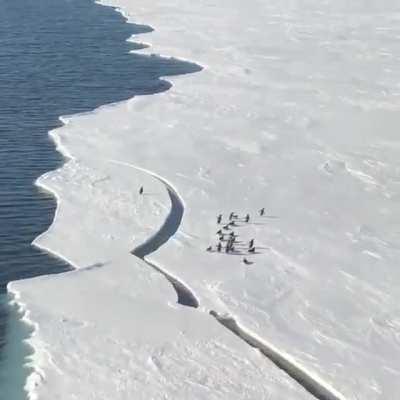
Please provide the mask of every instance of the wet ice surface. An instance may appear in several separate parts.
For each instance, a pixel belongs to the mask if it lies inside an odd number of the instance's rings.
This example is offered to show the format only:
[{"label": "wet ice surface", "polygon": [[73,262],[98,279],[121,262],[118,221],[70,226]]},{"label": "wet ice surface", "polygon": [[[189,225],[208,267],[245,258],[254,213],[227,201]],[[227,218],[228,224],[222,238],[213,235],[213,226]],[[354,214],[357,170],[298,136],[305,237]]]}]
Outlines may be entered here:
[{"label": "wet ice surface", "polygon": [[[215,385],[195,373],[172,389],[167,382],[181,375],[176,372],[161,385],[172,398],[201,397],[203,392],[193,389],[200,386],[210,395],[231,398],[233,394],[247,392],[249,398],[299,398],[302,388],[263,358],[256,366],[269,369],[259,380],[253,369],[242,368],[254,350],[234,337],[207,314],[212,310],[238,321],[252,336],[265,340],[323,382],[330,385],[347,399],[395,399],[399,390],[400,330],[398,305],[399,289],[399,189],[398,92],[399,10],[396,3],[387,1],[378,4],[306,1],[254,2],[251,7],[238,1],[184,3],[178,0],[169,2],[168,7],[159,0],[147,6],[133,0],[111,0],[135,18],[158,28],[144,39],[152,42],[152,51],[196,61],[207,68],[199,74],[172,79],[173,89],[160,95],[143,97],[91,114],[72,118],[67,126],[56,131],[55,136],[76,158],[78,163],[40,181],[57,192],[62,200],[58,220],[37,243],[72,258],[78,268],[108,260],[107,266],[92,271],[93,284],[88,285],[79,273],[11,285],[11,291],[19,293],[41,328],[31,342],[39,350],[64,339],[73,354],[63,355],[62,346],[53,347],[51,362],[45,358],[36,359],[48,378],[37,389],[43,399],[60,392],[62,385],[53,363],[70,378],[88,369],[72,371],[73,359],[85,354],[84,361],[101,365],[98,374],[118,373],[114,365],[94,359],[92,332],[82,328],[57,330],[60,308],[87,324],[98,323],[91,303],[77,297],[76,303],[64,307],[66,295],[56,289],[71,279],[71,289],[91,296],[103,289],[111,304],[122,310],[114,299],[114,285],[129,285],[134,301],[131,324],[111,311],[106,315],[114,323],[108,332],[124,335],[128,325],[131,339],[117,350],[122,352],[140,342],[161,341],[171,352],[167,359],[179,359],[179,350],[170,340],[187,322],[194,331],[187,330],[185,363],[195,362],[199,336],[207,343],[216,340],[229,348],[226,363],[207,355],[198,365],[221,369]],[[146,208],[138,210],[140,199],[113,202],[114,193],[131,189],[136,196],[139,185],[149,186],[153,180],[122,166],[113,175],[100,196],[76,182],[86,175],[89,181],[109,170],[108,159],[134,164],[158,174],[172,184],[184,201],[185,213],[178,232],[149,259],[189,286],[200,303],[197,310],[176,306],[176,296],[167,280],[136,259],[122,256],[153,235],[162,225],[170,206],[165,188],[153,181],[162,197],[146,196]],[[206,252],[205,247],[216,242],[216,214],[251,213],[251,222],[235,229],[242,241],[254,238],[259,254],[246,256],[254,262],[250,267],[243,264],[242,256]],[[121,259],[151,286],[147,291],[129,283],[130,275],[114,273]],[[90,374],[83,374],[85,383],[80,394],[95,386],[99,393],[116,393],[116,382],[99,389]],[[94,207],[88,218],[75,193],[84,193]],[[45,288],[46,294],[58,299],[59,308],[45,307],[40,300]],[[73,244],[66,239],[77,235],[70,225],[73,219],[84,226]],[[151,390],[159,378],[159,369],[144,378]],[[57,179],[71,168],[75,170],[70,179]],[[266,217],[255,216],[257,209],[266,206]],[[88,307],[88,313],[81,314],[81,303]],[[130,373],[129,386],[138,375]],[[242,377],[238,370],[249,372],[249,377]],[[135,218],[124,218],[136,209]],[[140,394],[140,385],[129,390]],[[137,180],[126,186],[126,178]],[[241,385],[238,389],[224,379]],[[136,237],[126,240],[128,231]],[[144,357],[153,356],[149,348]]]}]

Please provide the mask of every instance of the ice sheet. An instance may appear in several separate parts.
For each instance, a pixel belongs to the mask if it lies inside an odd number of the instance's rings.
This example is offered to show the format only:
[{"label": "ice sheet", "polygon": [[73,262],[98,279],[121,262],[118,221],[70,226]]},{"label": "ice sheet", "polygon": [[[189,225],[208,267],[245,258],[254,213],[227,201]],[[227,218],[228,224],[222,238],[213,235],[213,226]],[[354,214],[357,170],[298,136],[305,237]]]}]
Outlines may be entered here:
[{"label": "ice sheet", "polygon": [[[119,7],[130,20],[154,26],[155,32],[139,37],[152,45],[142,52],[168,55],[198,62],[206,69],[194,75],[172,78],[172,90],[158,95],[138,98],[74,118],[53,134],[75,160],[39,182],[57,193],[61,204],[54,225],[36,243],[69,259],[77,268],[104,263],[104,268],[10,285],[32,312],[31,317],[40,321],[35,346],[48,348],[60,373],[72,384],[81,375],[83,390],[95,390],[94,398],[102,398],[99,377],[119,368],[95,357],[108,343],[92,340],[97,327],[74,335],[55,327],[57,319],[69,306],[65,299],[76,298],[66,318],[76,318],[83,304],[89,311],[77,319],[88,324],[96,318],[96,293],[104,293],[109,309],[103,324],[125,331],[135,330],[132,341],[123,345],[136,356],[136,342],[161,343],[174,350],[165,358],[187,368],[190,360],[170,338],[187,323],[191,328],[182,348],[197,352],[196,341],[221,343],[228,348],[223,376],[241,387],[237,390],[223,382],[206,384],[208,397],[229,398],[251,386],[248,398],[267,398],[270,389],[274,398],[299,398],[302,389],[265,359],[245,377],[239,372],[252,352],[208,315],[209,310],[233,318],[253,336],[266,341],[346,399],[398,399],[400,370],[399,257],[400,181],[398,132],[399,118],[399,6],[394,2],[294,1],[198,1],[190,4],[181,0],[144,2],[137,0],[106,0],[101,3]],[[172,307],[174,295],[168,281],[128,253],[158,230],[170,209],[165,185],[154,177],[137,170],[137,166],[158,175],[174,186],[184,203],[183,220],[174,236],[147,259],[188,285],[200,303],[198,310]],[[235,229],[244,246],[253,237],[259,254],[245,256],[254,263],[245,266],[240,255],[205,252],[207,246],[216,244],[216,216],[222,212],[225,218],[232,211],[251,215],[251,222]],[[132,325],[120,318],[128,314],[114,311],[120,305],[111,294],[134,278],[157,281],[146,289],[132,285],[134,299],[122,298],[123,307],[152,311],[136,313],[138,320]],[[42,399],[61,388],[56,369],[47,361],[42,368],[49,374],[38,390]],[[180,392],[166,391],[171,398],[202,398],[189,377]],[[222,366],[207,353],[195,364],[203,371]],[[64,361],[66,344],[83,363],[82,369]],[[151,373],[144,387],[161,396],[156,375]],[[138,204],[137,189],[143,184],[150,194],[141,209]],[[174,366],[160,388],[184,376]],[[148,356],[139,352],[132,362],[138,365]],[[91,377],[81,371],[100,364]],[[109,382],[104,397],[118,387]],[[141,386],[129,386],[133,393],[141,395]],[[266,216],[257,216],[259,208],[266,207]],[[260,380],[257,368],[268,368]],[[239,364],[235,364],[234,351],[240,352]],[[97,188],[92,183],[110,177]],[[129,276],[126,264],[135,266]],[[110,344],[109,355],[117,350]],[[60,296],[57,304],[51,297]]]}]

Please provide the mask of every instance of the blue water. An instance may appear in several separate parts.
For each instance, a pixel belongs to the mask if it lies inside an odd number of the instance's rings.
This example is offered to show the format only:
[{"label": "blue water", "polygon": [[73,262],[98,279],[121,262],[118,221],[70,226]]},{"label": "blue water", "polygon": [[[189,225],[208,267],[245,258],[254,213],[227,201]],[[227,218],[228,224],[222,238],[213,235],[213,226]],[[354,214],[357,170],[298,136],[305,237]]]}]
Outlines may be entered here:
[{"label": "blue water", "polygon": [[[149,27],[127,24],[121,15],[111,8],[98,5],[88,0],[0,0],[0,296],[4,295],[8,281],[44,274],[62,272],[70,268],[64,262],[31,246],[33,239],[40,233],[47,229],[52,220],[56,205],[53,196],[38,190],[33,184],[38,176],[59,166],[63,161],[48,136],[48,131],[60,125],[58,116],[92,110],[98,106],[140,95],[155,93],[169,89],[170,84],[159,77],[194,72],[200,69],[197,65],[170,59],[128,54],[130,50],[141,47],[125,41],[132,34],[152,31]],[[4,346],[7,315],[6,308],[0,305],[0,350]]]}]

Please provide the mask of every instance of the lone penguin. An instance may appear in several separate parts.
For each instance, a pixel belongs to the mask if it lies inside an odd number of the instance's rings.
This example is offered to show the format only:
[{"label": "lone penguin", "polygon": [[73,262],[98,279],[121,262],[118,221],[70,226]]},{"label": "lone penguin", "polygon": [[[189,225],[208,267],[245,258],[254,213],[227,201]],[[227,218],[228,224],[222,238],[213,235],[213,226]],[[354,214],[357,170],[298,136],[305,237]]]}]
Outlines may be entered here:
[{"label": "lone penguin", "polygon": [[265,208],[261,208],[259,212],[260,216],[263,216],[265,213]]},{"label": "lone penguin", "polygon": [[143,186],[141,186],[139,190],[139,194],[142,195],[143,193],[143,189],[144,191]]},{"label": "lone penguin", "polygon": [[254,239],[251,239],[249,243],[249,249],[253,247],[254,245]]},{"label": "lone penguin", "polygon": [[217,218],[217,223],[220,224],[222,220],[222,214],[219,214]]},{"label": "lone penguin", "polygon": [[245,218],[245,222],[248,223],[250,219],[250,215],[248,214],[246,214]]}]

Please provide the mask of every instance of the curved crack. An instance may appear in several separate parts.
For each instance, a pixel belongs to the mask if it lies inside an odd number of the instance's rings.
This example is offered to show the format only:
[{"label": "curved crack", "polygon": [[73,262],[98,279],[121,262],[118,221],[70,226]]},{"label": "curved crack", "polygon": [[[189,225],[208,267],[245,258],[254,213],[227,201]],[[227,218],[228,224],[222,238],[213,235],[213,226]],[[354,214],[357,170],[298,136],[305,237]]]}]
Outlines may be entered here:
[{"label": "curved crack", "polygon": [[184,204],[178,193],[172,185],[166,180],[160,176],[150,171],[125,162],[121,162],[116,160],[109,160],[110,162],[139,170],[152,176],[164,185],[168,193],[170,199],[171,205],[170,211],[163,224],[157,232],[142,244],[131,251],[133,255],[140,258],[152,268],[164,276],[170,283],[176,292],[178,300],[178,304],[195,308],[198,308],[199,302],[191,289],[180,280],[153,262],[146,259],[146,256],[153,253],[172,238],[180,227],[184,212]]},{"label": "curved crack", "polygon": [[150,254],[155,252],[171,238],[178,230],[182,220],[184,211],[183,203],[178,196],[175,190],[170,185],[158,178],[157,179],[160,180],[165,185],[170,199],[171,205],[170,211],[162,226],[155,234],[142,244],[136,247],[131,253],[136,256],[143,259]]},{"label": "curved crack", "polygon": [[190,289],[181,281],[177,278],[173,276],[154,263],[144,259],[146,263],[158,272],[162,274],[171,284],[175,290],[177,294],[178,298],[178,303],[182,305],[197,308],[199,307],[199,302]]}]

